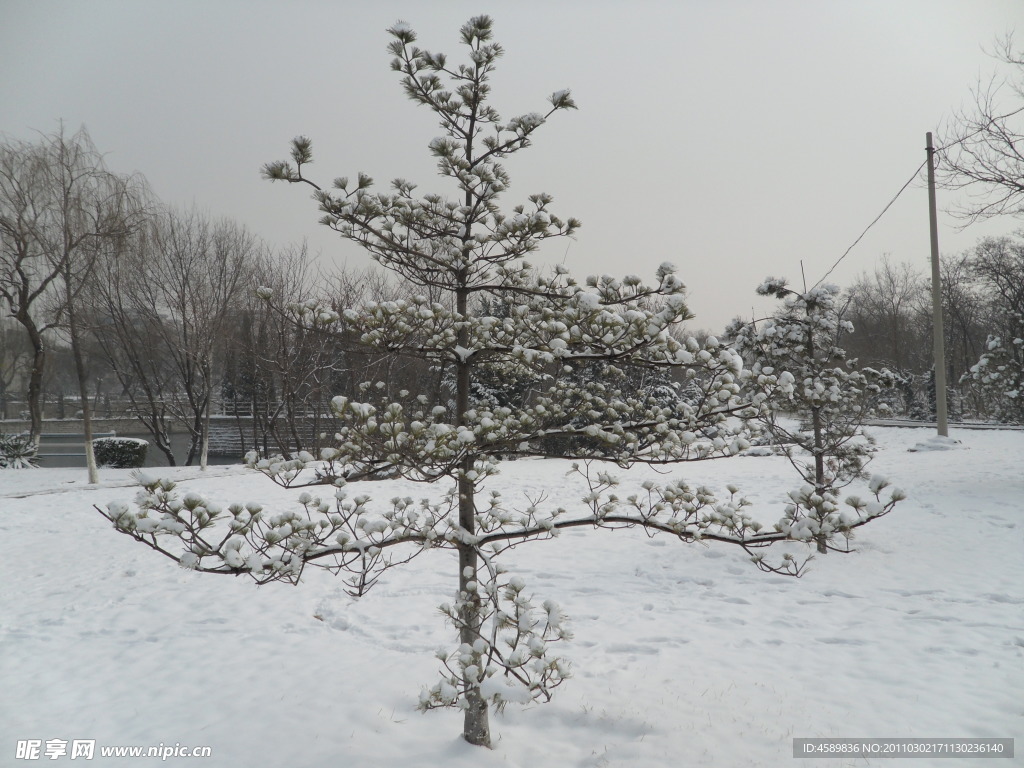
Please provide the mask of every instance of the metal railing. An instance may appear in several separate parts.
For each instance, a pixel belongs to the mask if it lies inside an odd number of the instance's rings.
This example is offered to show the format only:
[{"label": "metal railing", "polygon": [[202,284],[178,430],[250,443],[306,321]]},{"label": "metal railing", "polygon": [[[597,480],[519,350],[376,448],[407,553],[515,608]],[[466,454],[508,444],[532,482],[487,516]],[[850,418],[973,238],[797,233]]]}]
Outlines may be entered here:
[{"label": "metal railing", "polygon": [[[68,444],[74,445],[79,449],[73,452],[67,451],[40,451],[36,454],[39,459],[50,457],[54,458],[61,457],[85,457],[84,434],[78,433],[41,433],[40,438],[40,448],[46,440],[55,442],[59,445]],[[117,437],[117,432],[101,432],[93,433],[93,439],[109,437]]]}]

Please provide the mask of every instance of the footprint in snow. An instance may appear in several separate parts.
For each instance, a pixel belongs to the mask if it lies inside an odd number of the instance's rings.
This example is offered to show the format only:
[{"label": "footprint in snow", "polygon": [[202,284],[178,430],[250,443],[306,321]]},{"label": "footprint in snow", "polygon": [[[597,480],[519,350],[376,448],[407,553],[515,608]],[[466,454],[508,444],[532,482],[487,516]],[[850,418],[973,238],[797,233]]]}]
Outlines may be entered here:
[{"label": "footprint in snow", "polygon": [[816,641],[821,643],[833,645],[846,645],[861,646],[866,645],[866,642],[858,639],[841,637],[824,637],[822,638],[815,638]]}]

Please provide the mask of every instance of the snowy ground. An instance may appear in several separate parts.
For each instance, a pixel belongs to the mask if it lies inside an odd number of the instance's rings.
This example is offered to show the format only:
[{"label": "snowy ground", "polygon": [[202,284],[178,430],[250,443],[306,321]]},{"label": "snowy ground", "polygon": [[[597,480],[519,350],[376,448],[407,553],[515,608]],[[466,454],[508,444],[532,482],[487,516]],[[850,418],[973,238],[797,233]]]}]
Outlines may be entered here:
[{"label": "snowy ground", "polygon": [[[791,766],[793,737],[1016,737],[1016,760],[914,760],[909,765],[1023,765],[1024,749],[1024,432],[956,432],[961,450],[907,452],[931,433],[920,429],[875,429],[883,449],[870,469],[887,475],[910,495],[893,514],[862,529],[856,554],[823,556],[801,580],[761,574],[733,547],[688,545],[635,532],[571,531],[558,540],[521,547],[503,558],[539,598],[555,598],[572,619],[576,639],[564,649],[576,672],[551,703],[524,709],[512,705],[492,722],[496,745],[490,752],[460,741],[461,716],[445,711],[420,714],[415,709],[418,691],[436,680],[435,649],[453,642],[435,606],[451,597],[455,570],[450,553],[431,553],[388,575],[371,595],[355,603],[328,574],[314,573],[304,585],[255,587],[246,580],[187,572],[115,531],[90,505],[133,496],[127,471],[104,469],[100,486],[86,486],[83,469],[0,472],[0,766],[33,764],[15,757],[18,740],[95,740],[98,745],[210,745],[213,757],[163,763],[244,768],[378,766],[565,768],[569,766]],[[782,458],[759,457],[681,466],[678,471],[693,482],[722,486],[735,481],[774,521],[795,475]],[[287,500],[289,493],[238,467],[214,467],[202,478],[195,469],[167,470],[189,487],[220,501]],[[507,493],[544,489],[565,505],[582,494],[562,461],[509,462],[498,480]],[[378,499],[425,491],[386,481],[367,488]],[[820,759],[800,763],[818,767],[887,764],[881,761]],[[160,758],[102,760],[97,753],[92,765],[159,765]],[[653,473],[637,469],[631,482]]]}]

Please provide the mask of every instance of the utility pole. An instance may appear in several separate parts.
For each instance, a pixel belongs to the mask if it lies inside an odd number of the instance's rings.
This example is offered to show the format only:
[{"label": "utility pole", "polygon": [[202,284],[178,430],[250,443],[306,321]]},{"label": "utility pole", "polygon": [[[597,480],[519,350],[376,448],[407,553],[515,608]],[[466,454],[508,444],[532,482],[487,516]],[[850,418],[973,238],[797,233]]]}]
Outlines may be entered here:
[{"label": "utility pole", "polygon": [[928,179],[932,288],[933,324],[933,338],[937,426],[939,436],[948,437],[948,425],[946,391],[946,372],[944,348],[944,328],[942,306],[937,222],[934,162],[934,151],[932,133],[928,132],[926,136],[926,146],[928,166]]}]

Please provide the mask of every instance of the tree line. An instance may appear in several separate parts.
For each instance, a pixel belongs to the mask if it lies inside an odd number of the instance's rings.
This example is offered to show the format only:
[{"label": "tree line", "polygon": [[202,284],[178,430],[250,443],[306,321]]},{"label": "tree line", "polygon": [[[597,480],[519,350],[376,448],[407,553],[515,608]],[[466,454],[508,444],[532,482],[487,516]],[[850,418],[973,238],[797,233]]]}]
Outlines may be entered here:
[{"label": "tree line", "polygon": [[[388,279],[382,270],[340,271],[326,276],[303,244],[274,249],[240,224],[194,209],[177,209],[158,200],[142,177],[112,173],[84,129],[68,136],[62,129],[32,142],[6,139],[0,145],[0,299],[4,317],[0,339],[0,417],[9,418],[27,412],[30,442],[38,445],[47,400],[51,416],[80,415],[89,438],[93,412],[134,416],[168,464],[206,464],[213,412],[234,416],[244,449],[319,452],[334,436],[331,397],[360,395],[368,381],[384,382],[388,398],[410,390],[436,404],[452,396],[455,367],[434,364],[401,351],[367,347],[352,331],[325,330],[301,321],[315,307],[344,308],[409,298],[408,281]],[[1024,418],[1020,398],[1024,304],[1024,234],[982,240],[970,251],[942,258],[942,290],[950,400],[954,417],[1019,422]],[[837,299],[837,311],[853,328],[838,331],[836,340],[863,365],[892,371],[896,385],[888,399],[894,414],[925,420],[934,410],[930,280],[920,269],[884,258],[874,270],[862,275]],[[522,409],[536,393],[537,378],[492,365],[472,384],[475,401]],[[667,401],[684,397],[690,383],[662,372],[624,366],[613,372],[647,397]],[[514,297],[498,292],[484,299],[486,314],[508,318],[514,309]],[[603,373],[595,363],[577,362],[566,377],[590,378]],[[175,455],[170,438],[173,428],[189,436],[185,455]],[[444,300],[438,287],[427,285],[430,300]],[[547,438],[554,450],[561,438]]]},{"label": "tree line", "polygon": [[[24,415],[29,422],[28,444],[38,446],[46,403],[57,417],[80,412],[88,438],[93,410],[134,416],[169,463],[206,463],[213,408],[237,417],[243,446],[262,450],[317,451],[332,437],[331,396],[356,396],[367,381],[383,381],[389,397],[408,389],[438,404],[453,395],[455,366],[436,365],[396,349],[372,349],[349,332],[325,332],[300,321],[312,306],[341,310],[370,301],[409,299],[408,274],[389,280],[381,270],[323,274],[303,244],[274,249],[237,222],[161,203],[141,176],[111,172],[84,128],[68,136],[63,127],[31,142],[0,136],[0,420]],[[950,401],[954,416],[1021,423],[1024,413],[1024,230],[1012,236],[984,239],[965,253],[943,255],[941,283]],[[862,274],[837,301],[837,312],[854,326],[837,340],[863,365],[891,370],[897,382],[889,403],[896,415],[927,419],[935,406],[928,277],[916,267],[885,258],[873,271]],[[957,114],[940,137],[940,178],[948,189],[971,191],[970,205],[959,212],[969,220],[999,215],[1020,216],[1024,194],[1020,147],[1024,60],[1007,37],[995,53],[1019,75],[1014,81],[978,83],[973,108]],[[523,407],[535,392],[537,380],[493,367],[472,384],[475,397],[508,407]],[[616,371],[652,398],[682,397],[688,383],[665,374],[627,368]],[[509,316],[515,298],[496,291],[485,313]],[[176,457],[169,440],[172,424],[189,435],[187,454]],[[578,363],[570,375],[585,378],[595,376],[594,364]],[[443,286],[427,284],[428,299],[445,301]],[[276,298],[271,304],[259,297],[261,289]],[[360,176],[356,192],[372,181]],[[514,126],[526,136],[530,125]]]},{"label": "tree line", "polygon": [[[1020,340],[1024,335],[1024,231],[1010,236],[984,238],[964,253],[943,256],[940,265],[948,398],[953,418],[1018,423],[1024,422],[1024,402],[1014,394],[1021,389],[1023,362]],[[845,292],[843,314],[853,329],[843,334],[843,347],[863,365],[887,368],[895,374],[896,384],[890,404],[896,414],[915,419],[934,418],[934,359],[932,351],[933,320],[930,275],[906,262],[894,262],[886,256],[874,270],[862,274]]]},{"label": "tree line", "polygon": [[[442,381],[417,362],[395,354],[370,353],[341,335],[311,332],[295,321],[305,303],[325,301],[338,308],[367,300],[397,298],[401,291],[374,269],[325,275],[303,244],[274,250],[241,224],[194,209],[180,209],[160,202],[142,177],[111,172],[84,129],[69,135],[63,129],[31,141],[4,138],[0,149],[0,418],[25,417],[29,423],[28,443],[38,446],[47,406],[50,416],[81,416],[89,452],[92,414],[134,416],[170,465],[207,462],[211,417],[215,409],[236,416],[245,448],[318,451],[324,434],[333,434],[328,415],[331,396],[356,392],[361,382],[380,378],[394,388],[435,384],[435,397]],[[187,432],[187,454],[175,456],[170,439],[172,429]],[[258,297],[261,288],[284,300],[273,308]]]}]

